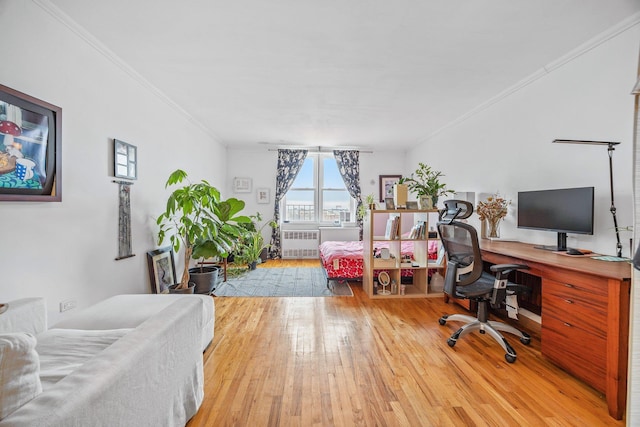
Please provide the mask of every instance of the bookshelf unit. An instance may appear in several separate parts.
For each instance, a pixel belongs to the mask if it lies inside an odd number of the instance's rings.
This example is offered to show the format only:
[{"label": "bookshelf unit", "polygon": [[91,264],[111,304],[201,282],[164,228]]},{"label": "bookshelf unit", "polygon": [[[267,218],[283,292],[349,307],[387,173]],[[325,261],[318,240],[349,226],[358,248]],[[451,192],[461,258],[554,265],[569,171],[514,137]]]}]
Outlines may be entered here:
[{"label": "bookshelf unit", "polygon": [[[396,210],[369,210],[364,219],[363,242],[363,287],[369,298],[422,298],[432,296],[441,296],[443,291],[431,292],[428,282],[428,269],[443,269],[445,264],[442,258],[438,261],[428,259],[428,252],[429,242],[439,240],[433,233],[432,229],[438,214],[438,210],[413,210],[400,209]],[[390,278],[391,282],[386,288],[391,294],[384,294],[380,292],[383,288],[378,282],[378,274],[382,271],[386,271]],[[413,259],[402,259],[402,246],[413,246]],[[378,255],[388,249],[389,257]],[[412,276],[403,275],[407,270],[411,270]],[[404,294],[401,292],[404,284]],[[432,220],[432,227],[428,225]]]}]

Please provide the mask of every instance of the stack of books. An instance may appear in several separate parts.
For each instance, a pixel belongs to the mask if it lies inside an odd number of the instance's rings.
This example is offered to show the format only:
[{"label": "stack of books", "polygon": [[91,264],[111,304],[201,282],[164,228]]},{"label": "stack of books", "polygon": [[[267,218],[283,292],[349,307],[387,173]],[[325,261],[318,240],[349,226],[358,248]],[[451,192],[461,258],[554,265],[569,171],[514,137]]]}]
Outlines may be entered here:
[{"label": "stack of books", "polygon": [[411,239],[425,239],[427,230],[427,226],[425,221],[418,221],[412,228],[409,234],[408,238]]}]

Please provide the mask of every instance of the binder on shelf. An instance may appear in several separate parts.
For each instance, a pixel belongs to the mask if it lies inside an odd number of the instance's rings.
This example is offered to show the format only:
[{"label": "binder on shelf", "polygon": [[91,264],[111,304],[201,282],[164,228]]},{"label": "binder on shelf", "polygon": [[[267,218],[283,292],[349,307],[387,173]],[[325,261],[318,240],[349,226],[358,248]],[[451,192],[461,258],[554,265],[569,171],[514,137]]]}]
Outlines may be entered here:
[{"label": "binder on shelf", "polygon": [[392,240],[397,239],[399,231],[399,217],[392,217],[394,218],[389,218],[387,221],[385,233],[385,239],[387,239]]}]

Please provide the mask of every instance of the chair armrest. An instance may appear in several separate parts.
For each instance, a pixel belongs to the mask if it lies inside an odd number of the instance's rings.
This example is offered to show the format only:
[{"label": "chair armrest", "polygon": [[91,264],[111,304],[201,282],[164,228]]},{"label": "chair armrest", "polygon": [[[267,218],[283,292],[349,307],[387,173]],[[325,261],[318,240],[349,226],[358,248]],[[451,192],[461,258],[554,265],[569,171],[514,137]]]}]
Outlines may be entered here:
[{"label": "chair armrest", "polygon": [[495,273],[498,280],[506,279],[511,272],[515,270],[527,270],[530,268],[526,265],[522,264],[497,264],[490,266],[490,270]]}]

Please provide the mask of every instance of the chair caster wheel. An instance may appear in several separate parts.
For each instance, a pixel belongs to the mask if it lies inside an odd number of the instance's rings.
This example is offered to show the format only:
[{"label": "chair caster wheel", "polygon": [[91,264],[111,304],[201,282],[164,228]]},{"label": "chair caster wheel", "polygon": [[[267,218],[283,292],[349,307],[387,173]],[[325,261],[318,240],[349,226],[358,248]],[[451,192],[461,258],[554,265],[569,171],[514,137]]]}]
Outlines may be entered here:
[{"label": "chair caster wheel", "polygon": [[531,341],[531,338],[529,337],[524,337],[520,338],[521,343],[525,345],[529,345]]},{"label": "chair caster wheel", "polygon": [[508,363],[514,363],[516,360],[516,356],[514,356],[510,354],[506,353],[508,354],[505,354],[505,358]]},{"label": "chair caster wheel", "polygon": [[446,323],[446,319],[444,318],[440,318],[438,321],[440,325],[445,325]]},{"label": "chair caster wheel", "polygon": [[450,347],[454,347],[456,343],[456,340],[454,340],[450,338],[447,342]]}]

